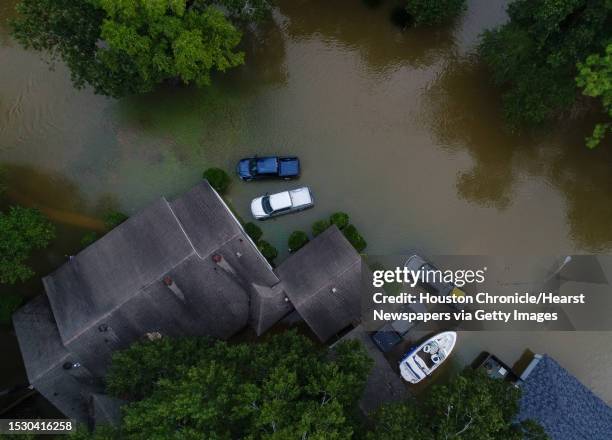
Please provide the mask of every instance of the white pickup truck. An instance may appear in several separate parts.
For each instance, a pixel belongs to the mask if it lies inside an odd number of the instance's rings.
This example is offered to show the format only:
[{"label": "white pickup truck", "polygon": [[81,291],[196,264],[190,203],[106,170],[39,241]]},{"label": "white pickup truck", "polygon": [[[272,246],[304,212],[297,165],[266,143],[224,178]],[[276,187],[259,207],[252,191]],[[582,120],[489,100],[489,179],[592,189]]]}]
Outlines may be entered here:
[{"label": "white pickup truck", "polygon": [[272,217],[302,210],[312,207],[314,205],[312,193],[308,187],[302,187],[296,189],[282,192],[270,195],[266,195],[255,198],[251,203],[251,212],[255,219],[262,220]]}]

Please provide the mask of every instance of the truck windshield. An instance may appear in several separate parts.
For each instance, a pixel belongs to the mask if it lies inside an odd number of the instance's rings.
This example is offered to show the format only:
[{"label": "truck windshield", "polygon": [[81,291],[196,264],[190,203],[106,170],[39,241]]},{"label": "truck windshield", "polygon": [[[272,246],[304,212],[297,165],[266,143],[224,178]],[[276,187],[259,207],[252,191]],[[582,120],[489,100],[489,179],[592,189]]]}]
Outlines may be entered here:
[{"label": "truck windshield", "polygon": [[269,214],[273,212],[273,210],[270,203],[270,199],[269,196],[266,196],[262,198],[262,205],[263,209],[266,214]]}]

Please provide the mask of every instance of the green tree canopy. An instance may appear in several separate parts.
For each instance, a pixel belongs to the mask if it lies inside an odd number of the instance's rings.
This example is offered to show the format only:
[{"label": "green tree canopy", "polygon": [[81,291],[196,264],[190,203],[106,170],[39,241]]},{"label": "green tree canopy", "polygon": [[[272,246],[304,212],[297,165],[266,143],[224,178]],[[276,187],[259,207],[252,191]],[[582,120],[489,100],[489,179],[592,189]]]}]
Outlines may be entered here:
[{"label": "green tree canopy", "polygon": [[257,243],[259,242],[263,235],[263,232],[260,227],[255,224],[251,222],[248,222],[243,225],[245,231],[254,242]]},{"label": "green tree canopy", "polygon": [[[604,109],[611,120],[612,118],[612,43],[607,46],[604,56],[597,54],[593,54],[588,57],[585,62],[578,65],[579,69],[579,73],[577,79],[577,83],[583,90],[584,94],[591,97],[600,98]],[[593,133],[587,140],[587,146],[593,148],[599,144],[606,134],[612,131],[612,122],[609,121],[604,123],[600,123],[595,126]]]},{"label": "green tree canopy", "polygon": [[466,0],[407,0],[406,10],[414,22],[414,26],[427,26],[440,25],[457,17],[466,9]]},{"label": "green tree canopy", "polygon": [[309,241],[308,235],[303,231],[295,231],[290,234],[288,240],[288,244],[290,252],[294,252],[298,250],[308,243]]},{"label": "green tree canopy", "polygon": [[0,326],[10,326],[12,318],[13,313],[19,308],[24,301],[24,297],[18,294],[10,293],[0,293]]},{"label": "green tree canopy", "polygon": [[260,239],[257,243],[257,248],[271,265],[274,266],[274,261],[278,255],[278,250],[271,244],[267,240]]},{"label": "green tree canopy", "polygon": [[330,215],[329,222],[331,224],[337,225],[338,229],[343,230],[349,223],[349,216],[347,213],[341,212],[336,212]]},{"label": "green tree canopy", "polygon": [[7,188],[6,183],[6,172],[5,168],[0,165],[0,197],[4,197],[3,196]]},{"label": "green tree canopy", "polygon": [[503,381],[491,379],[482,372],[468,369],[444,385],[433,385],[421,404],[410,401],[385,405],[373,416],[374,428],[368,435],[367,440],[390,440],[400,438],[410,439],[457,440],[463,439],[480,440],[498,439],[511,440],[537,439],[542,440],[548,438],[541,426],[534,422],[516,423],[515,420],[519,407],[520,390]]},{"label": "green tree canopy", "polygon": [[220,194],[224,194],[227,190],[231,183],[231,178],[223,169],[212,167],[205,170],[203,174],[203,178],[208,180],[211,186]]},{"label": "green tree canopy", "polygon": [[354,225],[348,224],[342,231],[346,238],[357,251],[358,252],[363,252],[367,246],[367,242],[365,240],[358,231]]},{"label": "green tree canopy", "polygon": [[[53,58],[61,58],[71,70],[73,81],[78,88],[88,84],[98,93],[116,97],[151,91],[157,84],[169,79],[178,79],[187,84],[208,85],[213,71],[224,71],[243,63],[244,55],[236,49],[242,34],[230,20],[232,16],[239,20],[259,19],[269,8],[268,2],[263,0],[252,2],[245,0],[195,1],[183,0],[21,0],[17,7],[19,15],[13,22],[14,36],[24,47],[48,52]],[[227,10],[227,17],[221,10]]]},{"label": "green tree canopy", "polygon": [[9,208],[8,212],[0,213],[0,283],[7,283],[11,284],[29,279],[34,273],[31,268],[25,265],[33,250],[45,248],[55,236],[55,230],[52,224],[36,209],[16,206]]},{"label": "green tree canopy", "polygon": [[317,221],[313,223],[312,228],[312,233],[314,237],[318,236],[320,234],[330,227],[330,223],[328,219],[323,219]]},{"label": "green tree canopy", "polygon": [[113,210],[108,212],[104,216],[104,224],[107,229],[112,229],[116,227],[125,221],[130,217],[122,212]]},{"label": "green tree canopy", "polygon": [[123,438],[132,439],[210,438],[221,439],[243,438],[256,439],[350,439],[353,433],[353,416],[372,362],[357,341],[341,344],[332,358],[323,350],[317,349],[310,340],[293,332],[286,332],[256,344],[231,344],[198,338],[174,339],[164,338],[160,340],[137,343],[127,350],[115,354],[107,380],[107,389],[114,395],[133,400],[125,409],[121,431]]},{"label": "green tree canopy", "polygon": [[195,0],[193,2],[195,7],[200,7],[212,5],[217,5],[221,6],[228,11],[228,15],[235,21],[244,22],[260,21],[267,17],[272,7],[272,0]]},{"label": "green tree canopy", "polygon": [[510,126],[514,128],[526,125],[536,125],[552,119],[571,107],[579,95],[575,78],[578,73],[577,64],[585,60],[591,53],[601,53],[612,37],[610,22],[612,18],[612,3],[608,0],[515,0],[508,6],[509,22],[497,28],[484,32],[479,51],[482,58],[490,70],[494,82],[503,87],[503,107]]}]

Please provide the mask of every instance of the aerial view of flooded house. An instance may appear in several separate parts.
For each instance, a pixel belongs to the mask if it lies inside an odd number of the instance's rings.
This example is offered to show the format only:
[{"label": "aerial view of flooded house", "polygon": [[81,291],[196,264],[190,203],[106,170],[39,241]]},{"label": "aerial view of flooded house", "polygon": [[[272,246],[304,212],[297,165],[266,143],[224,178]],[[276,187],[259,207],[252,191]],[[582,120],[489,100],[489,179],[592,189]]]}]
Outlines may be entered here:
[{"label": "aerial view of flooded house", "polygon": [[75,436],[80,440],[118,439],[381,440],[612,440],[612,0],[63,0],[0,0],[0,407],[0,436]]},{"label": "aerial view of flooded house", "polygon": [[[14,316],[14,324],[21,347],[30,382],[65,414],[78,419],[86,418],[86,407],[79,388],[99,389],[96,379],[103,376],[109,364],[112,352],[148,335],[208,335],[216,338],[227,339],[249,324],[259,330],[263,329],[259,319],[269,315],[266,311],[270,298],[255,299],[279,282],[272,268],[259,252],[222,200],[207,182],[203,182],[179,198],[169,201],[163,198],[134,216],[88,247],[43,280],[46,294],[27,305]],[[251,305],[257,305],[257,311],[250,311]],[[280,314],[286,313],[287,309],[281,308]]]},{"label": "aerial view of flooded house", "polygon": [[27,304],[14,315],[14,324],[30,382],[43,395],[65,414],[78,420],[87,420],[92,410],[92,401],[98,407],[111,406],[101,395],[103,388],[101,379],[107,371],[113,352],[141,339],[168,336],[203,335],[226,340],[249,325],[258,336],[295,309],[323,342],[359,320],[360,302],[361,258],[336,227],[331,227],[274,270],[258,250],[221,198],[207,182],[203,182],[175,200],[160,199],[116,228],[72,258],[56,271],[43,279],[46,293]]}]

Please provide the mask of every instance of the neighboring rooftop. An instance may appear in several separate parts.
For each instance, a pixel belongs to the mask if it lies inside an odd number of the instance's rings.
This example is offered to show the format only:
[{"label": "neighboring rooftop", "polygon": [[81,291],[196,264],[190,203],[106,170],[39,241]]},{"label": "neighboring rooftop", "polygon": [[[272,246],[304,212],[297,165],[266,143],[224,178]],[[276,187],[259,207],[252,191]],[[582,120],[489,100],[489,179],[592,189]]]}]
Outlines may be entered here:
[{"label": "neighboring rooftop", "polygon": [[558,306],[559,319],[565,319],[566,329],[574,329],[580,331],[607,331],[612,329],[612,297],[609,284],[600,284],[584,282],[565,281],[561,284],[559,292],[561,297],[575,295],[578,293],[584,294],[588,300],[586,304],[580,307],[570,305],[564,306]]},{"label": "neighboring rooftop", "polygon": [[360,320],[361,310],[362,275],[362,258],[356,251],[336,226],[331,226],[305,246],[287,259],[276,270],[286,293],[292,304],[322,342],[337,334],[351,324],[355,324]]},{"label": "neighboring rooftop", "polygon": [[528,376],[523,375],[522,394],[519,417],[520,420],[533,419],[542,425],[552,440],[609,440],[612,436],[612,409],[604,402],[549,356],[536,356],[528,368]]}]

